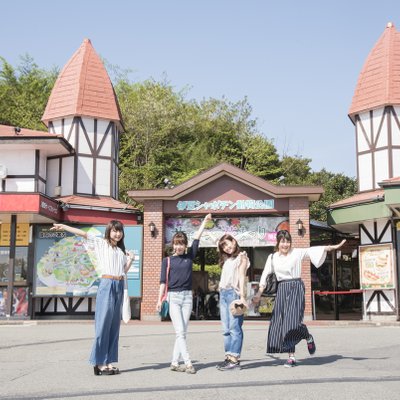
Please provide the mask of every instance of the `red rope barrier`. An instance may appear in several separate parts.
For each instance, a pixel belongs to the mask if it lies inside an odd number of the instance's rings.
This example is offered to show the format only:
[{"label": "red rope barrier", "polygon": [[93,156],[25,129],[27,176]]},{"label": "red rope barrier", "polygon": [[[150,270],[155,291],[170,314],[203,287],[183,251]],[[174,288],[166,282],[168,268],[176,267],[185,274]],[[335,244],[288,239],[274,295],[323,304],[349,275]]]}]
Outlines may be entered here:
[{"label": "red rope barrier", "polygon": [[363,290],[357,289],[353,289],[355,290],[343,291],[315,291],[312,293],[319,295],[324,296],[322,295],[339,294],[352,294],[363,293]]}]

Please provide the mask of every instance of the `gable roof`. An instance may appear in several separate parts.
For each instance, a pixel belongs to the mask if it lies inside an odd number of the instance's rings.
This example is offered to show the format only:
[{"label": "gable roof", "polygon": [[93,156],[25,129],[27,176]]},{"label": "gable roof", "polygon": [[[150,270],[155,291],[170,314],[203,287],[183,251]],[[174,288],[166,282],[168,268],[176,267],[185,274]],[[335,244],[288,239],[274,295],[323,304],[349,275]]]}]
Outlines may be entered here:
[{"label": "gable roof", "polygon": [[95,51],[89,39],[85,39],[80,47],[73,55],[61,71],[56,81],[50,96],[43,116],[42,121],[48,126],[49,121],[72,116],[82,116],[105,119],[115,121],[121,123],[122,119],[116,95],[109,77],[102,61]]},{"label": "gable roof", "polygon": [[234,179],[254,188],[275,198],[294,197],[308,197],[309,201],[318,201],[323,192],[323,188],[319,186],[277,186],[270,183],[264,179],[251,174],[228,163],[221,163],[203,172],[175,187],[170,189],[160,189],[136,190],[128,191],[128,195],[136,201],[141,202],[145,200],[157,199],[168,200],[176,200],[214,181],[223,176],[229,176]]},{"label": "gable roof", "polygon": [[400,105],[400,32],[397,31],[392,23],[388,23],[386,28],[381,36],[369,54],[361,71],[359,77],[349,111],[350,118],[352,118],[358,113],[368,110],[387,105]]}]

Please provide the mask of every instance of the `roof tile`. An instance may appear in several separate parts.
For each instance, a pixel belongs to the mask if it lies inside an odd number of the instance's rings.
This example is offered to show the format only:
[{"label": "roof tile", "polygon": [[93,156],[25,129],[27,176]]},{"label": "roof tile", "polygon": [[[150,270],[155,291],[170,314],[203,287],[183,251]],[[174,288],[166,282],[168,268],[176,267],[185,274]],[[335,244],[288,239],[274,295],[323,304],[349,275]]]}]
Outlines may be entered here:
[{"label": "roof tile", "polygon": [[85,39],[80,47],[74,54],[64,67],[60,73],[49,98],[42,120],[47,126],[49,121],[73,115],[100,118],[121,122],[122,119],[117,99],[112,84],[105,68],[100,58],[95,51],[89,39]]},{"label": "roof tile", "polygon": [[349,116],[351,117],[358,113],[386,105],[400,105],[400,32],[397,31],[392,23],[388,23],[385,30],[369,54],[359,76],[349,112]]}]

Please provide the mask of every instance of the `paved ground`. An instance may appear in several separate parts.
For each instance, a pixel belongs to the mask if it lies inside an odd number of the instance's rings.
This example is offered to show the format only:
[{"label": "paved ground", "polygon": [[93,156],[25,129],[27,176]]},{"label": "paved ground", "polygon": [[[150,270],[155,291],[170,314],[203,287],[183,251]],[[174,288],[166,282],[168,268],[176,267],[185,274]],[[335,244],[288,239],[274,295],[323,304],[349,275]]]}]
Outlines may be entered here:
[{"label": "paved ground", "polygon": [[93,337],[93,322],[37,322],[33,321],[16,324],[0,324],[0,399],[157,399],[260,399],[264,400],[273,399],[400,399],[400,325],[394,323],[380,326],[362,323],[309,323],[309,327],[316,340],[318,352],[312,357],[308,356],[305,343],[300,343],[296,352],[301,365],[290,369],[282,367],[285,357],[270,357],[265,355],[266,321],[245,321],[245,339],[242,357],[243,370],[237,371],[218,372],[214,366],[223,359],[222,338],[218,322],[191,321],[188,339],[190,351],[198,373],[194,375],[168,371],[174,338],[171,323],[149,323],[134,321],[121,327],[120,354],[119,366],[122,371],[121,375],[111,376],[95,376],[87,361]]}]

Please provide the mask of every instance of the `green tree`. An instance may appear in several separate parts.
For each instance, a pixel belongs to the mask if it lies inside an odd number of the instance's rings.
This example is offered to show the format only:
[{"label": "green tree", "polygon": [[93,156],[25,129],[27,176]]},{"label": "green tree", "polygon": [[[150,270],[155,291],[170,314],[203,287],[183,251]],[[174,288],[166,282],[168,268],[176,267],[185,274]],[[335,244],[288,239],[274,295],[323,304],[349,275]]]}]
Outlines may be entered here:
[{"label": "green tree", "polygon": [[41,118],[45,109],[50,94],[58,74],[58,70],[54,69],[50,72],[40,69],[28,54],[21,58],[21,63],[15,70],[4,58],[0,57],[0,122],[14,126],[20,126],[31,129],[40,130],[46,130],[45,125],[41,122]]},{"label": "green tree", "polygon": [[310,209],[310,214],[311,218],[321,221],[326,221],[327,217],[327,208],[332,204],[342,199],[350,197],[357,192],[357,180],[346,176],[340,173],[332,173],[322,169],[323,170],[311,174],[308,180],[309,184],[323,186],[324,189],[324,193],[319,201],[311,204]]}]

